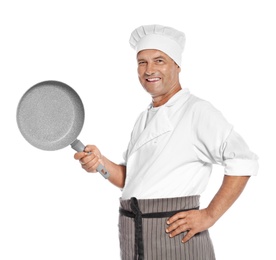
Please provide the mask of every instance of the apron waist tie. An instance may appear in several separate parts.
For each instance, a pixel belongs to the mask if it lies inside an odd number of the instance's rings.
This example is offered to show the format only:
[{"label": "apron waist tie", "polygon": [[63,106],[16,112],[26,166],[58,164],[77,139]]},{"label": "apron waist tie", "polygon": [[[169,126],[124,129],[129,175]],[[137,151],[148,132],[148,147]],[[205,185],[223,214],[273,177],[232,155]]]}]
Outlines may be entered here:
[{"label": "apron waist tie", "polygon": [[133,196],[130,201],[130,206],[132,210],[132,212],[124,209],[123,208],[119,208],[119,213],[124,216],[132,218],[134,218],[135,226],[135,258],[136,260],[138,255],[138,260],[143,260],[144,258],[144,249],[142,233],[142,218],[161,218],[170,217],[175,214],[180,212],[199,209],[199,207],[194,208],[190,209],[183,209],[174,211],[160,212],[147,213],[143,213],[140,211],[137,199]]}]

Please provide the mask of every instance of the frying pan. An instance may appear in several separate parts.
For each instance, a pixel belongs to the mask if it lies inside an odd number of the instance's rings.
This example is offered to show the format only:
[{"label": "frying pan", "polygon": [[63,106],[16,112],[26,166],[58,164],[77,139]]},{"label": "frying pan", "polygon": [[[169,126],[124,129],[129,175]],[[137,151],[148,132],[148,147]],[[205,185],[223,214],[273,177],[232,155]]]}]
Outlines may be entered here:
[{"label": "frying pan", "polygon": [[[77,138],[81,131],[84,123],[85,114],[83,104],[79,96],[73,88],[62,82],[58,81],[44,81],[35,85],[27,90],[22,97],[19,102],[16,116],[18,128],[25,139],[32,145],[37,148],[48,151],[58,150],[71,145],[71,148],[79,152],[84,151],[85,146]],[[98,165],[97,171],[106,179],[110,175],[102,165]]]}]

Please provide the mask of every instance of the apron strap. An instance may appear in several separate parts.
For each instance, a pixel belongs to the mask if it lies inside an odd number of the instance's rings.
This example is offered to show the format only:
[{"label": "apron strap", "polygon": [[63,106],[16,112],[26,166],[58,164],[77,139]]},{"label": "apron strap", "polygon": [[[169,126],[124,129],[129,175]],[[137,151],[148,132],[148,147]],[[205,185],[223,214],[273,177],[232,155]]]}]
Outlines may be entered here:
[{"label": "apron strap", "polygon": [[136,259],[138,254],[138,260],[143,260],[144,258],[144,249],[142,233],[142,212],[140,211],[137,199],[134,196],[133,198],[132,196],[130,205],[133,212],[135,216],[134,218],[135,220],[135,257]]}]

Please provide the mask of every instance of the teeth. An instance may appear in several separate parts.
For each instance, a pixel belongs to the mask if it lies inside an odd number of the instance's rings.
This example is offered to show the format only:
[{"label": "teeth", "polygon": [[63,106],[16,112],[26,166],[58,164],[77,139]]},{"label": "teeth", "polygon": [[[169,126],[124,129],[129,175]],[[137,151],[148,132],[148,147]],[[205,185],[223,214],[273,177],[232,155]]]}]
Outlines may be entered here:
[{"label": "teeth", "polygon": [[153,78],[149,79],[146,79],[151,82],[156,81],[160,80],[158,79],[160,78]]}]

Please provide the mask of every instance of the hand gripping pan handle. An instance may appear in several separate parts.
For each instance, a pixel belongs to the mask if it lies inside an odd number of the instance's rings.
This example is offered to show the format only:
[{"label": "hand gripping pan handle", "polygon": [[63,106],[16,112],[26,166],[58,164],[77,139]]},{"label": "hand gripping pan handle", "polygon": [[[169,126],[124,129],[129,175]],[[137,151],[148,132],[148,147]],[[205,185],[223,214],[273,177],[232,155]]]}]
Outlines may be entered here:
[{"label": "hand gripping pan handle", "polygon": [[[71,144],[71,148],[78,152],[80,152],[84,151],[85,147],[81,141],[77,139]],[[97,168],[97,171],[106,179],[108,179],[110,175],[111,174],[107,171],[106,170],[103,165],[100,164]]]}]

